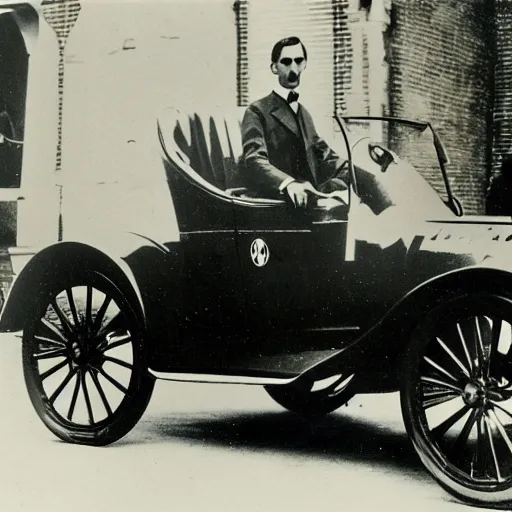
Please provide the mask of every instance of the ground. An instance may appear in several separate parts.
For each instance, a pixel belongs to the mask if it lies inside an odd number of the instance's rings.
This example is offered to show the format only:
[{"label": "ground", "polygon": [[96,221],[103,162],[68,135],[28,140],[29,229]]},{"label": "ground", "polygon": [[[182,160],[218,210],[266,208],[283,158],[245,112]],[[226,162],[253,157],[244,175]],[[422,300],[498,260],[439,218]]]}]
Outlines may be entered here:
[{"label": "ground", "polygon": [[333,510],[426,511],[471,510],[452,499],[426,474],[405,433],[397,394],[357,397],[339,411],[312,424],[281,409],[260,387],[189,384],[158,382],[148,410],[136,428],[121,441],[106,448],[93,448],[66,444],[56,439],[42,424],[31,407],[22,381],[20,341],[9,334],[0,337],[0,403],[4,412],[0,430],[0,510],[8,512],[29,511],[50,512],[165,511],[253,512]]}]

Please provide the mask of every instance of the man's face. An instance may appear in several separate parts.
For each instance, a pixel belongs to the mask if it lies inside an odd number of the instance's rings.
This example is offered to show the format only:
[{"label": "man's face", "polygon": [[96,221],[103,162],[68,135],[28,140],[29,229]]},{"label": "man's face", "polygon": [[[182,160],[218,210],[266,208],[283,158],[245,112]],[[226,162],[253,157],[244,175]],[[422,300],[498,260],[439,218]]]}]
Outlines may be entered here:
[{"label": "man's face", "polygon": [[280,57],[276,63],[272,63],[271,69],[274,74],[278,76],[279,83],[284,87],[288,89],[295,89],[300,83],[300,77],[306,66],[306,61],[301,44],[299,44],[292,46],[287,46],[283,47]]}]

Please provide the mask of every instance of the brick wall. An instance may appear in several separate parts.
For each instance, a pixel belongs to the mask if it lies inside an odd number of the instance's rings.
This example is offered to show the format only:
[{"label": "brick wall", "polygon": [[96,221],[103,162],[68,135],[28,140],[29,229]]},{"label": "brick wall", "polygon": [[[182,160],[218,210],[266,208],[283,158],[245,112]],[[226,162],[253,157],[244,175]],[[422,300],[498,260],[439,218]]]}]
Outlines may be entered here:
[{"label": "brick wall", "polygon": [[43,15],[46,21],[53,29],[57,36],[59,44],[59,75],[58,79],[59,103],[59,115],[58,138],[56,165],[56,170],[60,170],[62,155],[62,125],[63,105],[64,83],[64,50],[66,42],[70,32],[78,18],[81,7],[78,0],[44,0],[41,4]]},{"label": "brick wall", "polygon": [[348,1],[344,0],[333,0],[333,44],[334,48],[333,57],[334,75],[333,79],[334,99],[334,112],[341,115],[347,113],[347,94],[351,87],[351,78],[353,67],[353,53],[351,35],[348,22],[348,17],[347,13],[348,7]]},{"label": "brick wall", "polygon": [[[62,166],[63,112],[65,58],[64,56],[65,48],[68,37],[78,18],[81,8],[79,0],[43,0],[41,3],[42,12],[46,21],[53,29],[57,36],[59,47],[58,80],[57,88],[58,90],[58,121],[57,136],[56,159],[56,171],[59,172]],[[62,218],[59,214],[58,236],[60,241],[62,238]],[[62,204],[62,188],[60,188],[60,202]]]},{"label": "brick wall", "polygon": [[[483,213],[485,192],[487,186],[490,163],[489,113],[492,106],[493,78],[493,15],[492,4],[487,0],[394,0],[388,39],[388,57],[390,64],[390,107],[392,115],[430,120],[437,129],[447,147],[452,163],[448,171],[454,192],[460,198],[467,213]],[[512,30],[509,20],[507,30]]]},{"label": "brick wall", "polygon": [[495,91],[494,120],[493,163],[493,172],[499,169],[503,155],[512,152],[512,37],[512,0],[496,0],[496,44]]}]

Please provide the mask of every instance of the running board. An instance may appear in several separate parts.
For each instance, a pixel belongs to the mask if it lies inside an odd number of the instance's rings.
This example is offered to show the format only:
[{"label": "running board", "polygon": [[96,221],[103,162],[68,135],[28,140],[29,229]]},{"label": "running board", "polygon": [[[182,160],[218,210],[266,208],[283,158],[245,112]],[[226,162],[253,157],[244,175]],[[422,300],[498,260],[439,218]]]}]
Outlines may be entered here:
[{"label": "running board", "polygon": [[290,384],[295,381],[298,377],[286,378],[256,377],[229,375],[203,374],[175,373],[160,372],[149,369],[149,373],[156,378],[162,380],[198,383],[227,384],[257,385],[261,386],[272,385],[285,385]]}]

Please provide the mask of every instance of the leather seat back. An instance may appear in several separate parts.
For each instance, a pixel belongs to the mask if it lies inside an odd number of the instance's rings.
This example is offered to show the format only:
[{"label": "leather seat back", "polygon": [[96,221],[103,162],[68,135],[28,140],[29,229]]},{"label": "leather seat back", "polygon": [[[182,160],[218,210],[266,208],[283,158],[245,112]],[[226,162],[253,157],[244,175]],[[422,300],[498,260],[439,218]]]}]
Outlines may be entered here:
[{"label": "leather seat back", "polygon": [[168,109],[158,119],[164,146],[169,156],[173,159],[179,159],[189,167],[188,171],[193,178],[195,173],[217,188],[224,190],[240,186],[239,169],[242,159],[241,124],[243,109],[233,109],[232,111],[182,112],[172,109]]}]

